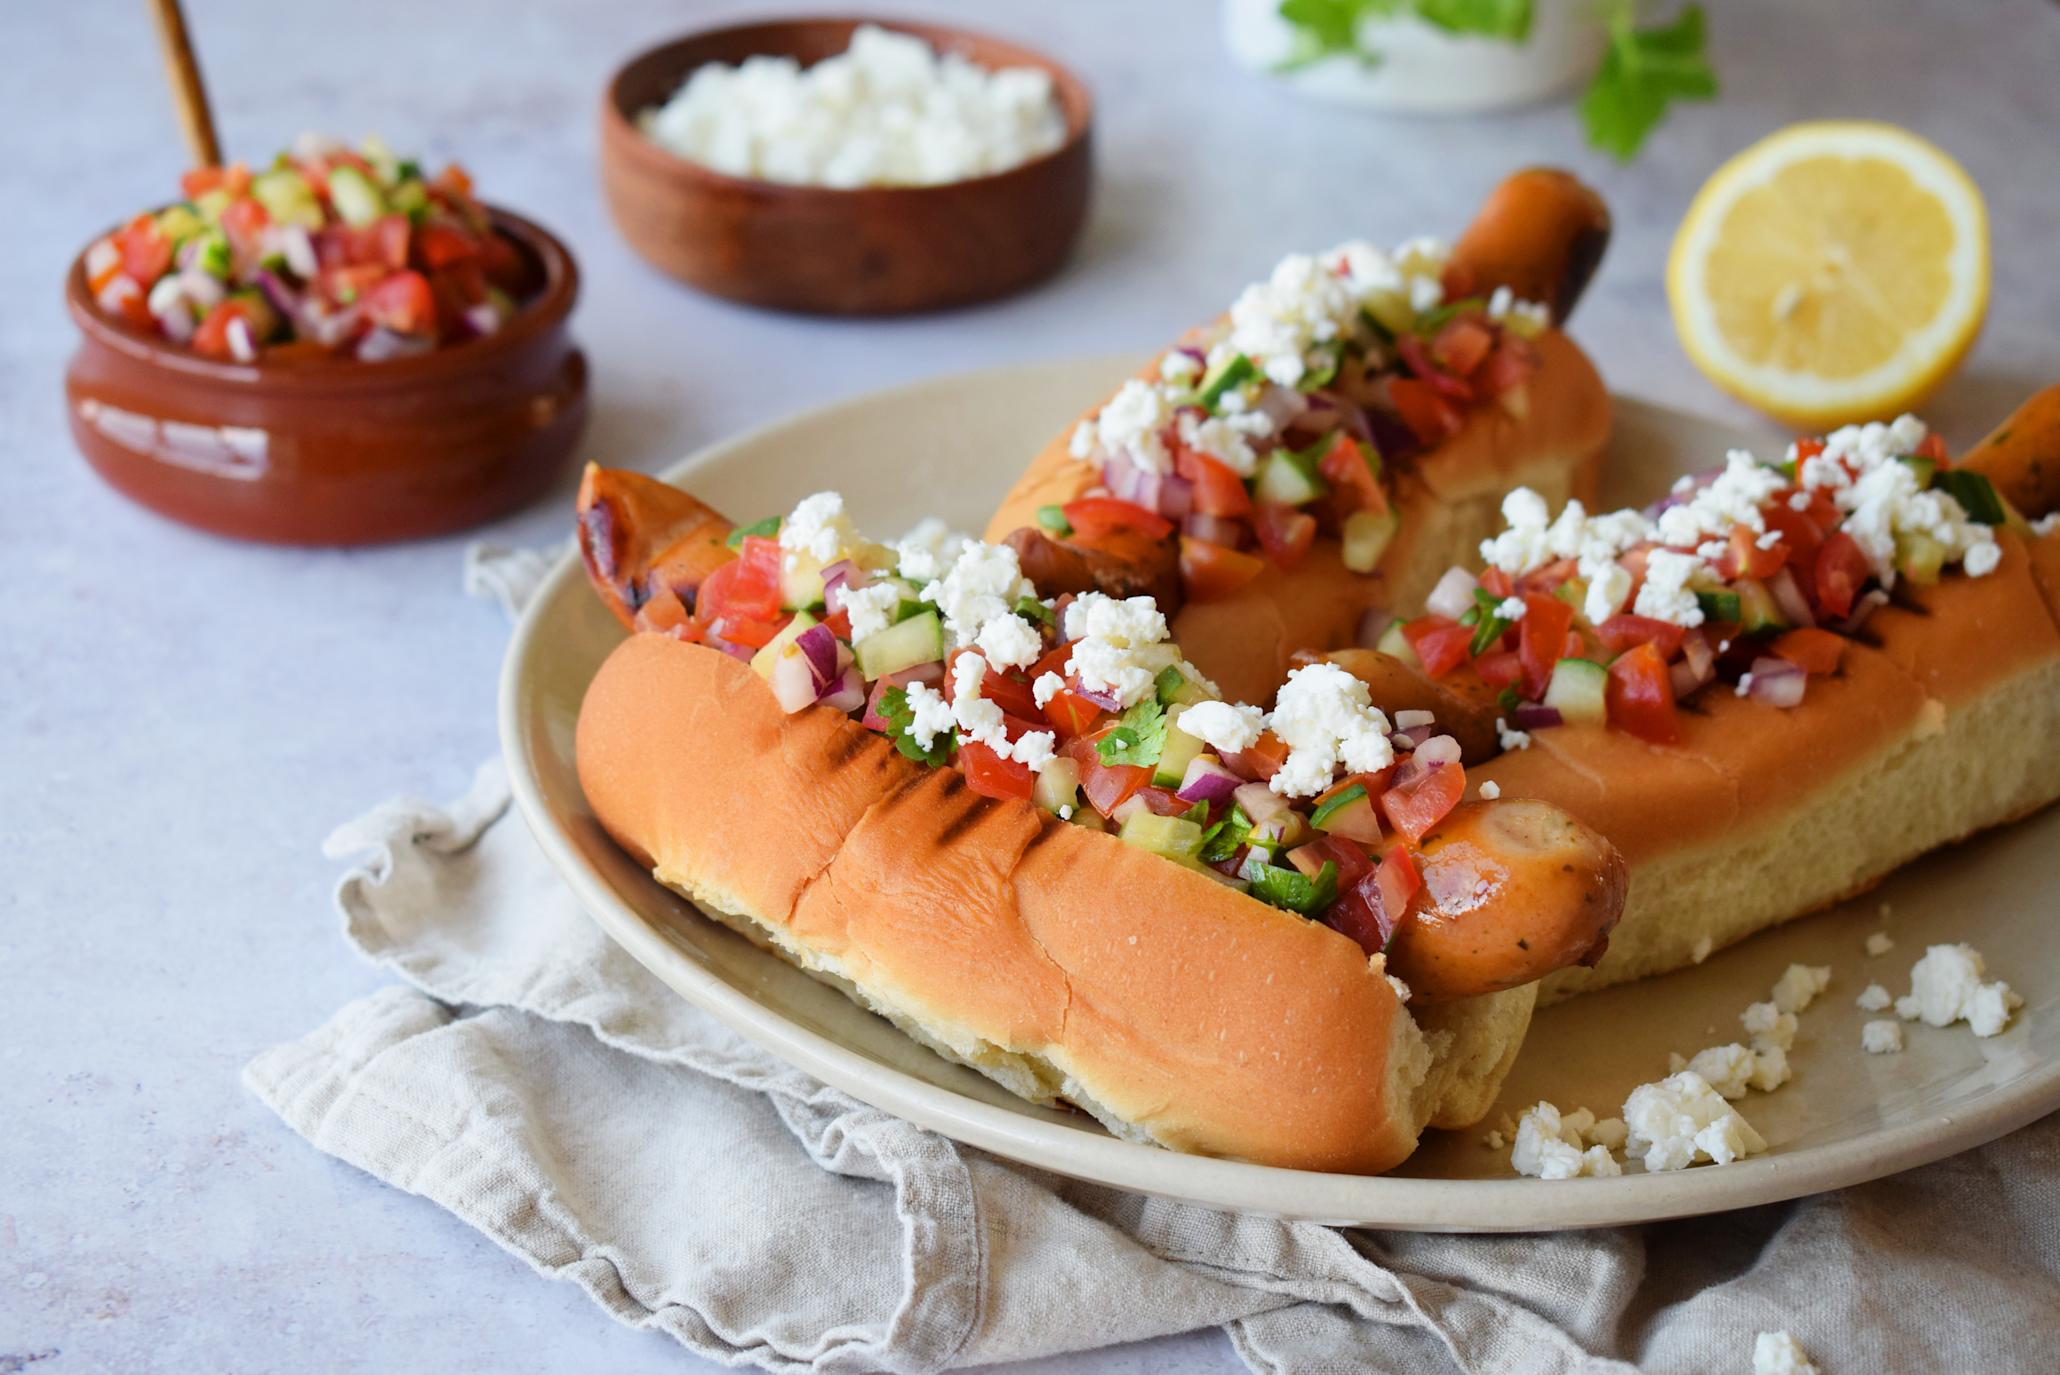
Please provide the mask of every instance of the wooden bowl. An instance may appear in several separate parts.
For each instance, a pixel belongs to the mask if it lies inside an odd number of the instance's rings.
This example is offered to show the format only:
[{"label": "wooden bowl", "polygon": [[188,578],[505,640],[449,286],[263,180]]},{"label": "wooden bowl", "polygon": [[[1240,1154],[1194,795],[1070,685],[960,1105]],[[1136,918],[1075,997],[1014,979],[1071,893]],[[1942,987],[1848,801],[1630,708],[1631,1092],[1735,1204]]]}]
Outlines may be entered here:
[{"label": "wooden bowl", "polygon": [[174,520],[236,538],[291,544],[352,545],[420,537],[473,526],[539,496],[568,460],[586,421],[587,365],[566,324],[579,287],[576,267],[564,245],[540,227],[506,211],[491,209],[494,224],[539,266],[544,285],[495,333],[416,356],[368,362],[344,356],[238,364],[211,359],[107,317],[93,305],[81,254],[67,277],[67,305],[82,337],[65,376],[72,433],[88,461],[117,491]]},{"label": "wooden bowl", "polygon": [[[1092,175],[1091,96],[1075,75],[1037,52],[976,33],[927,24],[851,19],[801,19],[738,25],[699,32],[645,52],[620,69],[607,86],[601,114],[601,169],[613,220],[633,248],[661,271],[708,292],[748,304],[824,314],[873,315],[936,309],[1004,296],[1053,275],[1068,257],[1084,223]],[[737,63],[754,54],[785,55],[807,65],[842,52],[861,22],[875,22],[990,68],[1030,65],[1049,73],[1068,128],[1064,142],[1050,153],[997,174],[937,185],[840,189],[735,178],[674,154],[647,137],[636,125],[639,113],[670,98],[691,70],[710,62]]]}]

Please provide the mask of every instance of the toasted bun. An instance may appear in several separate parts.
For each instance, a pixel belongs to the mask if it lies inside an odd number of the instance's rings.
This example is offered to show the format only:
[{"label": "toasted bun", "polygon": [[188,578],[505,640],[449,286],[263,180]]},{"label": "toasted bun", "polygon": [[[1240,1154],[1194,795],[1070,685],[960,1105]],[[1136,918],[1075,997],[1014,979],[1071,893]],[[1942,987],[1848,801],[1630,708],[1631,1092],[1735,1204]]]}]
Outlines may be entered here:
[{"label": "toasted bun", "polygon": [[[750,668],[720,653],[657,635],[636,635],[613,651],[586,693],[575,742],[581,784],[603,827],[664,883],[958,1060],[1038,1102],[1071,1101],[1123,1136],[1189,1151],[1299,1168],[1376,1173],[1406,1158],[1428,1119],[1447,1114],[1441,1095],[1468,1102],[1480,1096],[1473,1076],[1502,1052],[1468,1043],[1469,1062],[1432,1075],[1429,1047],[1382,971],[1351,939],[1032,807],[975,796],[954,769],[932,770],[901,757],[884,738],[829,710],[785,714]],[[1529,989],[1508,1000],[1528,1019]]]},{"label": "toasted bun", "polygon": [[[1592,498],[1611,425],[1611,404],[1602,380],[1585,355],[1562,332],[1548,329],[1537,341],[1541,367],[1527,383],[1522,419],[1492,404],[1473,408],[1458,434],[1397,472],[1392,495],[1401,518],[1400,530],[1370,577],[1344,568],[1336,540],[1320,537],[1303,563],[1289,573],[1269,564],[1250,584],[1223,600],[1187,604],[1173,621],[1172,633],[1190,659],[1233,700],[1269,702],[1296,651],[1330,649],[1353,641],[1367,609],[1418,606],[1447,568],[1476,560],[1479,542],[1498,529],[1500,501],[1515,486],[1532,486],[1552,505]],[[1070,456],[1071,425],[1031,462],[989,522],[985,537],[996,542],[1034,521],[1039,507],[1071,501],[1100,479],[1094,467]]]},{"label": "toasted bun", "polygon": [[1605,958],[1594,969],[1563,968],[1542,984],[1543,1002],[1686,966],[1711,950],[1866,890],[1895,868],[1932,849],[2051,804],[2060,793],[2060,537],[2031,541],[2003,530],[2004,559],[1994,573],[1977,579],[1956,573],[1877,613],[1846,648],[1836,677],[1813,677],[1802,705],[1782,710],[1720,688],[1705,689],[1685,705],[1680,743],[1662,748],[1601,727],[1562,727],[1534,732],[1530,748],[1502,755],[1469,775],[1498,784],[1503,796],[1549,799],[1610,838],[1631,866],[1628,899]]}]

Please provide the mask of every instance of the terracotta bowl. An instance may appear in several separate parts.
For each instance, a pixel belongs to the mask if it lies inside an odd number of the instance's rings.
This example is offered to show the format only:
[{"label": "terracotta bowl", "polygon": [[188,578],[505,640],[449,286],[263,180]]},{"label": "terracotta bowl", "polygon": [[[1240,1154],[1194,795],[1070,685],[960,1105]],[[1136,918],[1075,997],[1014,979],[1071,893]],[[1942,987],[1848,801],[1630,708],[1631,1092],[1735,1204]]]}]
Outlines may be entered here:
[{"label": "terracotta bowl", "polygon": [[522,218],[494,208],[494,223],[539,265],[544,285],[509,322],[493,334],[417,356],[378,361],[323,358],[241,364],[208,359],[107,317],[92,305],[81,254],[67,277],[67,305],[83,337],[66,373],[72,435],[90,463],[116,489],[160,514],[223,535],[277,543],[346,545],[421,537],[473,526],[539,496],[568,460],[586,419],[587,364],[566,326],[579,284],[571,254],[550,233]]},{"label": "terracotta bowl", "polygon": [[[852,18],[752,23],[700,32],[645,52],[620,69],[608,85],[601,113],[601,165],[605,192],[616,224],[635,251],[663,272],[711,293],[753,305],[826,314],[886,314],[948,307],[1008,295],[1052,275],[1079,239],[1091,185],[1091,98],[1085,86],[1067,70],[1036,52],[976,33],[933,25]],[[933,186],[834,189],[734,178],[669,152],[639,130],[638,114],[669,99],[695,67],[765,54],[792,56],[806,66],[843,51],[860,22],[876,22],[987,67],[1030,66],[1049,72],[1068,127],[1060,148],[998,174]]]}]

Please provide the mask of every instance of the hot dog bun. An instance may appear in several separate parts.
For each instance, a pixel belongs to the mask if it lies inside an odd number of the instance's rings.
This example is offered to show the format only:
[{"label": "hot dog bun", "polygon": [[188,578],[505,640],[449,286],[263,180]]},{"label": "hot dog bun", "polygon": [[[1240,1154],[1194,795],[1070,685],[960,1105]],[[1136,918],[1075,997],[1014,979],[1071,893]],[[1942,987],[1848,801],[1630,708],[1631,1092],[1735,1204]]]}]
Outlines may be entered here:
[{"label": "hot dog bun", "polygon": [[[902,1027],[918,1040],[1038,1103],[1073,1102],[1123,1137],[1190,1151],[1308,1169],[1377,1173],[1407,1157],[1425,1125],[1473,1122],[1486,1107],[1527,1026],[1536,986],[1426,1009],[1420,1030],[1379,959],[1339,932],[1248,898],[1201,874],[1023,804],[976,797],[953,769],[930,769],[901,757],[883,737],[830,710],[782,711],[763,681],[732,657],[653,633],[620,644],[587,690],[575,749],[582,787],[604,829],[666,885]],[[1553,809],[1516,806],[1495,833],[1511,857],[1494,889],[1523,904],[1576,860],[1603,875],[1574,908],[1617,904],[1622,867],[1601,843]],[[1455,874],[1492,820],[1473,807],[1457,814],[1449,847],[1427,837],[1427,854],[1450,849]]]},{"label": "hot dog bun", "polygon": [[[1556,505],[1570,498],[1592,500],[1611,426],[1611,401],[1599,375],[1582,351],[1557,329],[1547,329],[1535,342],[1541,365],[1526,385],[1521,417],[1495,405],[1475,406],[1450,441],[1414,459],[1395,476],[1393,498],[1402,526],[1372,576],[1345,569],[1335,539],[1319,538],[1306,559],[1291,572],[1271,565],[1231,597],[1184,605],[1171,624],[1188,657],[1233,700],[1266,701],[1284,678],[1293,653],[1351,642],[1368,607],[1409,607],[1419,604],[1447,568],[1474,559],[1479,542],[1495,531],[1502,497],[1517,486],[1530,486]],[[1072,501],[1100,480],[1094,467],[1070,456],[1071,424],[1030,463],[991,518],[984,536],[993,542],[1034,523],[1039,507]]]}]

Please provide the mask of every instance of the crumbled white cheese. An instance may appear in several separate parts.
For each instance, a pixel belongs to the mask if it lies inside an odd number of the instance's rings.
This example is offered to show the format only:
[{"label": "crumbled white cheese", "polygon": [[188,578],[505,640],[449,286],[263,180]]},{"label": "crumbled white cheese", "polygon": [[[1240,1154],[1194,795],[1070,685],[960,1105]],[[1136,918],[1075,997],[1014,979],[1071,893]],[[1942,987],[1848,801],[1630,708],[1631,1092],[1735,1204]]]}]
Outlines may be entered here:
[{"label": "crumbled white cheese", "polygon": [[1495,615],[1499,618],[1513,623],[1521,620],[1526,610],[1526,604],[1520,596],[1511,596],[1506,598],[1495,607]]},{"label": "crumbled white cheese", "polygon": [[1979,952],[1965,944],[1933,946],[1912,966],[1912,993],[1895,1001],[1896,1013],[1907,1020],[1919,1020],[1938,1028],[1960,1020],[1967,1021],[1977,1037],[1995,1036],[2004,1029],[2013,1010],[2022,1005],[2022,998],[2001,981],[1984,981],[1986,963]]},{"label": "crumbled white cheese", "polygon": [[1638,592],[1634,609],[1636,614],[1690,628],[1700,625],[1704,618],[1691,583],[1698,578],[1714,577],[1708,565],[1698,556],[1662,548],[1651,550],[1647,557],[1646,577]]},{"label": "crumbled white cheese", "polygon": [[1219,701],[1203,701],[1190,704],[1181,711],[1175,721],[1177,728],[1201,740],[1220,753],[1235,753],[1251,748],[1259,739],[1265,728],[1265,714],[1256,707]]},{"label": "crumbled white cheese", "polygon": [[1886,1019],[1868,1020],[1863,1026],[1861,1040],[1863,1052],[1870,1054],[1887,1054],[1900,1052],[1904,1046],[1903,1030],[1899,1022]]},{"label": "crumbled white cheese", "polygon": [[1044,647],[1043,640],[1035,626],[1019,615],[1007,614],[988,619],[975,636],[975,644],[990,663],[1001,668],[1028,668],[1042,655]]},{"label": "crumbled white cheese", "polygon": [[1748,671],[1742,674],[1734,690],[1734,695],[1742,699],[1747,697],[1750,693],[1754,677],[1752,672]]},{"label": "crumbled white cheese", "polygon": [[1501,790],[1498,783],[1492,780],[1481,782],[1478,792],[1481,798],[1485,800],[1498,800],[1501,796]]},{"label": "crumbled white cheese", "polygon": [[1411,1001],[1412,991],[1405,981],[1393,975],[1386,975],[1386,980],[1397,1000],[1401,1004],[1406,1005]]},{"label": "crumbled white cheese", "polygon": [[1165,642],[1166,621],[1149,596],[1115,599],[1095,591],[1079,595],[1065,610],[1064,636],[1074,642],[1065,668],[1087,691],[1110,694],[1125,708],[1152,694],[1158,672],[1181,663],[1177,647]]},{"label": "crumbled white cheese", "polygon": [[940,518],[926,517],[909,530],[895,545],[899,573],[919,587],[941,577],[949,570],[972,540],[966,535],[952,531]]},{"label": "crumbled white cheese", "polygon": [[1753,1049],[1754,1061],[1750,1079],[1750,1086],[1759,1092],[1772,1092],[1790,1080],[1793,1072],[1785,1048],[1756,1038]]},{"label": "crumbled white cheese", "polygon": [[1791,963],[1776,982],[1771,997],[1776,1008],[1782,1013],[1801,1013],[1827,987],[1831,977],[1829,966],[1808,966]]},{"label": "crumbled white cheese", "polygon": [[1917,472],[1898,457],[1915,452],[1929,435],[1926,426],[1909,414],[1892,422],[1845,427],[1825,437],[1823,453],[1801,462],[1797,477],[1804,490],[1827,493],[1845,518],[1842,528],[1855,540],[1884,586],[1895,585],[1896,536],[1923,535],[1942,546],[1946,563],[1959,562],[1971,577],[1992,573],[2001,557],[1991,528],[1972,521],[1962,507],[1945,491],[1921,489]]},{"label": "crumbled white cheese", "polygon": [[1012,743],[1012,753],[1015,760],[1030,769],[1033,774],[1041,774],[1054,756],[1056,741],[1055,733],[1050,731],[1027,731]]},{"label": "crumbled white cheese", "polygon": [[1033,585],[1022,576],[1015,550],[1005,546],[973,541],[964,546],[947,571],[921,588],[921,598],[938,606],[953,647],[974,646],[981,632],[990,621],[1000,617],[1015,618],[1014,606],[1025,597],[1036,597]]},{"label": "crumbled white cheese", "polygon": [[1887,953],[1894,948],[1895,943],[1891,937],[1881,932],[1869,933],[1865,943],[1865,951],[1868,956],[1877,957]]},{"label": "crumbled white cheese", "polygon": [[1316,663],[1292,670],[1277,694],[1275,706],[1267,721],[1272,731],[1289,747],[1288,756],[1268,784],[1274,792],[1291,797],[1311,796],[1326,790],[1339,764],[1354,772],[1375,772],[1395,762],[1386,715],[1371,705],[1367,684],[1333,663]]},{"label": "crumbled white cheese", "polygon": [[1780,1009],[1773,1001],[1751,1004],[1741,1015],[1740,1019],[1744,1029],[1756,1043],[1764,1042],[1786,1050],[1792,1048],[1799,1024],[1795,1013]]},{"label": "crumbled white cheese", "polygon": [[1510,728],[1503,717],[1497,717],[1496,724],[1499,745],[1504,752],[1530,748],[1532,738],[1529,732]]},{"label": "crumbled white cheese", "polygon": [[1521,1175],[1544,1179],[1564,1179],[1582,1177],[1615,1177],[1623,1170],[1606,1145],[1589,1144],[1587,1133],[1598,1125],[1592,1112],[1584,1108],[1565,1114],[1550,1102],[1541,1102],[1524,1113],[1518,1123],[1511,1159],[1512,1167]]},{"label": "crumbled white cheese", "polygon": [[1171,456],[1162,432],[1172,422],[1179,393],[1165,385],[1131,379],[1102,407],[1095,418],[1096,457],[1122,456],[1146,472],[1163,473],[1171,469]]},{"label": "crumbled white cheese", "polygon": [[1628,1128],[1627,1153],[1641,1157],[1647,1171],[1680,1170],[1705,1159],[1720,1165],[1766,1149],[1766,1142],[1751,1125],[1696,1073],[1686,1069],[1658,1082],[1634,1088],[1624,1104],[1623,1118]]},{"label": "crumbled white cheese", "polygon": [[2033,535],[2043,538],[2051,535],[2060,530],[2060,510],[2055,510],[2030,522]]},{"label": "crumbled white cheese", "polygon": [[1506,1148],[1508,1144],[1507,1139],[1501,1130],[1491,1130],[1482,1139],[1483,1146],[1489,1149],[1499,1151]]},{"label": "crumbled white cheese", "polygon": [[938,735],[951,733],[957,725],[952,706],[938,691],[926,684],[910,683],[904,691],[912,716],[909,735],[921,749],[931,749]]},{"label": "crumbled white cheese", "polygon": [[1160,378],[1168,382],[1178,384],[1190,383],[1200,376],[1202,369],[1202,362],[1192,354],[1174,349],[1162,356],[1157,367]]},{"label": "crumbled white cheese", "polygon": [[824,491],[805,497],[781,523],[777,541],[784,552],[783,565],[790,571],[801,567],[805,558],[817,569],[847,558],[866,565],[884,564],[880,548],[863,539],[846,515],[843,496],[835,491]]},{"label": "crumbled white cheese", "polygon": [[1662,511],[1657,518],[1657,538],[1664,544],[1693,547],[1708,537],[1725,542],[1734,526],[1743,525],[1757,533],[1767,530],[1759,508],[1787,484],[1784,474],[1760,464],[1748,451],[1733,451],[1727,455],[1725,468],[1686,499]]},{"label": "crumbled white cheese", "polygon": [[1744,1096],[1751,1084],[1756,1066],[1754,1052],[1742,1043],[1732,1043],[1701,1051],[1689,1059],[1687,1068],[1707,1082],[1724,1099],[1736,1099]]},{"label": "crumbled white cheese", "polygon": [[851,627],[851,642],[855,645],[888,628],[903,596],[903,589],[893,582],[880,582],[854,589],[848,587],[841,593],[841,601]]},{"label": "crumbled white cheese", "polygon": [[1270,436],[1275,428],[1271,417],[1262,411],[1247,411],[1218,416],[1200,416],[1191,411],[1181,411],[1176,428],[1182,443],[1188,448],[1218,460],[1242,477],[1250,477],[1257,468],[1259,454],[1252,441]]},{"label": "crumbled white cheese", "polygon": [[1887,988],[1879,983],[1869,983],[1855,1001],[1856,1007],[1866,1011],[1884,1011],[1893,1005],[1893,997]]},{"label": "crumbled white cheese", "polygon": [[940,52],[919,37],[866,24],[855,29],[845,51],[805,67],[789,56],[754,55],[737,65],[715,62],[700,64],[668,102],[640,113],[638,125],[656,144],[727,175],[785,183],[839,187],[939,184],[999,173],[1050,152],[1064,141],[1067,127],[1048,73],[1028,65],[989,70],[956,53]]},{"label": "crumbled white cheese", "polygon": [[1007,738],[1004,714],[999,705],[980,695],[988,663],[977,653],[959,654],[952,664],[953,692],[950,707],[960,743],[979,743],[994,751],[1000,758],[1025,764],[1034,773],[1041,772],[1053,756],[1056,736],[1050,731],[1027,732],[1014,742]]},{"label": "crumbled white cheese", "polygon": [[1481,546],[1483,561],[1516,577],[1560,559],[1576,559],[1578,576],[1589,584],[1583,611],[1591,623],[1599,624],[1621,609],[1631,592],[1633,578],[1615,561],[1627,551],[1654,538],[1654,525],[1638,511],[1625,510],[1589,516],[1581,502],[1569,501],[1556,520],[1551,520],[1543,497],[1529,488],[1518,488],[1503,499],[1502,512],[1507,529]]},{"label": "crumbled white cheese", "polygon": [[1038,677],[1032,684],[1032,695],[1037,706],[1041,709],[1048,705],[1054,696],[1065,688],[1065,680],[1058,673],[1046,672]]},{"label": "crumbled white cheese", "polygon": [[1394,713],[1394,723],[1397,730],[1402,731],[1435,724],[1436,719],[1434,711],[1420,709],[1402,709]]},{"label": "crumbled white cheese", "polygon": [[1753,1375],[1819,1375],[1818,1368],[1811,1362],[1795,1339],[1785,1331],[1758,1333],[1755,1339],[1753,1361]]}]

